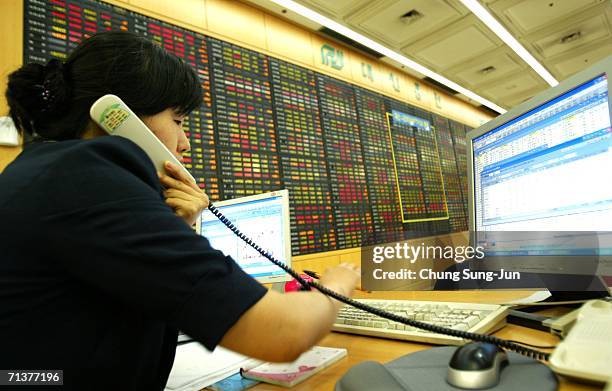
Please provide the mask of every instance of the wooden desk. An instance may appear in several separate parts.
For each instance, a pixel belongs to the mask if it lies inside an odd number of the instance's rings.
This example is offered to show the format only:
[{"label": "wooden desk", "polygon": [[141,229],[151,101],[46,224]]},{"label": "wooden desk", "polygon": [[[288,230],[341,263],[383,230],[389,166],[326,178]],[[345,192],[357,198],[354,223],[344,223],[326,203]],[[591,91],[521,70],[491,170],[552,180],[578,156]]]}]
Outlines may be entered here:
[{"label": "wooden desk", "polygon": [[[336,382],[349,368],[363,361],[372,360],[384,363],[395,359],[406,354],[430,348],[432,345],[352,335],[333,332],[321,341],[318,345],[332,347],[345,348],[349,351],[347,357],[335,364],[292,388],[299,391],[324,391],[333,390]],[[376,292],[370,293],[358,292],[354,298],[375,298],[417,300],[489,303],[504,303],[519,298],[527,296],[533,292],[521,291],[490,291],[424,292]],[[558,343],[558,338],[545,332],[514,325],[508,325],[494,334],[500,338],[518,340],[524,342],[542,345],[554,345]],[[585,391],[602,390],[598,387],[577,383],[560,377],[560,391]],[[285,388],[261,383],[251,389],[255,391],[273,391],[288,390]]]}]

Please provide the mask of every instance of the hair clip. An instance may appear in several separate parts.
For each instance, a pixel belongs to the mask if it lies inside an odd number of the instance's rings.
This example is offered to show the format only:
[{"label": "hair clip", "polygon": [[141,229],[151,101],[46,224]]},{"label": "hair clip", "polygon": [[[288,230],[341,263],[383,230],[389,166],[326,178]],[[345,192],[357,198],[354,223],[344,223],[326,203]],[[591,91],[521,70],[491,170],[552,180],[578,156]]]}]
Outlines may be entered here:
[{"label": "hair clip", "polygon": [[42,86],[41,98],[44,103],[43,112],[49,112],[54,110],[56,105],[57,95],[58,84],[64,82],[63,77],[63,64],[60,60],[52,59],[45,65],[44,73],[45,71],[45,77]]}]

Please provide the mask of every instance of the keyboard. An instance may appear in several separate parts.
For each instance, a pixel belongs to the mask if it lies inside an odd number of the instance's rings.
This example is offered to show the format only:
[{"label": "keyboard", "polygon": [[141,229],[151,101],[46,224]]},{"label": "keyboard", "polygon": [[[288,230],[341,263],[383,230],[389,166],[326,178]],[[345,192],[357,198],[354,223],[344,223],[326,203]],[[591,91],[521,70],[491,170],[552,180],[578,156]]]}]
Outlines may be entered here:
[{"label": "keyboard", "polygon": [[[494,332],[504,326],[508,309],[506,305],[424,301],[357,299],[356,301],[415,320],[459,330],[486,334]],[[455,337],[429,332],[385,319],[350,306],[345,305],[341,310],[331,330],[335,331],[361,335],[445,345],[462,345],[466,340]]]}]

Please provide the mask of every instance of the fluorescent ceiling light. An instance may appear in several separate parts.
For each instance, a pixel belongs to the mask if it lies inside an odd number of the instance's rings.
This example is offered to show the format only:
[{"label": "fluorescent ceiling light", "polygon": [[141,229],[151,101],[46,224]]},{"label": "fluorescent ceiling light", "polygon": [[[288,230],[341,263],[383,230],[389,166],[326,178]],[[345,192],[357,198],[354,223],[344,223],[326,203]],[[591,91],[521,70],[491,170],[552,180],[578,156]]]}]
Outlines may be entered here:
[{"label": "fluorescent ceiling light", "polygon": [[292,11],[312,21],[324,26],[357,42],[416,71],[437,81],[447,86],[477,102],[492,109],[493,110],[500,113],[506,113],[505,109],[467,89],[448,79],[413,61],[399,53],[392,50],[328,18],[291,0],[269,0],[282,7]]},{"label": "fluorescent ceiling light", "polygon": [[519,56],[552,87],[553,87],[559,84],[557,80],[515,39],[513,35],[508,32],[477,0],[459,0],[484,23],[505,43]]}]

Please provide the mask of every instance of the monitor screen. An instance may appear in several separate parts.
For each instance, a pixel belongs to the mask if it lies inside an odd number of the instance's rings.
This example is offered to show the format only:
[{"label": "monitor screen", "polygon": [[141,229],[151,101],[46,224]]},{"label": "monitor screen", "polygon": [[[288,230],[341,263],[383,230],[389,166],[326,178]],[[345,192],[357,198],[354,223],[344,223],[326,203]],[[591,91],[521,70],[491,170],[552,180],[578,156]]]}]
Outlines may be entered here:
[{"label": "monitor screen", "polygon": [[473,213],[474,222],[472,226],[475,231],[612,231],[612,136],[608,90],[608,77],[604,72],[572,88],[518,116],[472,139]]},{"label": "monitor screen", "polygon": [[[291,254],[289,221],[288,190],[284,190],[219,202],[214,204],[237,228],[255,243],[287,265],[291,267]],[[283,270],[272,263],[237,236],[209,211],[207,210],[202,213],[198,226],[198,232],[209,240],[212,247],[232,257],[243,269],[247,273],[262,283],[269,283],[287,281],[289,278]]]}]

